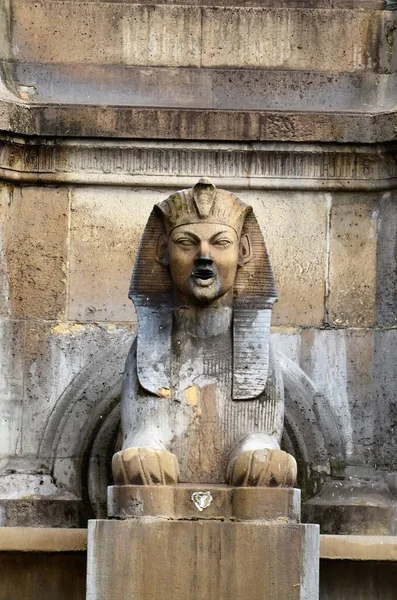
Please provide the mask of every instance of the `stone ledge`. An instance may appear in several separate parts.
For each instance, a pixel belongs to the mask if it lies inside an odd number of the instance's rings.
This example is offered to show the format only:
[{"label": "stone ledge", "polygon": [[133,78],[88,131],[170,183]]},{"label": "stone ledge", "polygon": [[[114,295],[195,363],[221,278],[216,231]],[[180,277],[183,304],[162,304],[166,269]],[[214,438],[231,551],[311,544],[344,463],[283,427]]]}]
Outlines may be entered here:
[{"label": "stone ledge", "polygon": [[[393,0],[278,0],[277,4],[277,8],[315,8],[317,9],[332,8],[376,10],[383,10],[393,4]],[[200,6],[253,7],[258,7],[258,0],[221,0],[200,0]],[[156,0],[155,4],[160,5],[165,4],[172,5],[197,6],[197,0]],[[138,4],[140,5],[153,4],[153,0],[117,0],[118,3],[127,4]],[[274,0],[261,0],[260,5],[261,8],[269,7],[274,9]],[[110,0],[85,0],[88,2],[105,2]],[[68,0],[72,3],[80,0]]]},{"label": "stone ledge", "polygon": [[[51,553],[62,552],[85,552],[87,548],[87,529],[4,527],[0,529],[0,552],[47,552]],[[387,561],[392,562],[397,561],[397,536],[320,535],[320,559],[332,560],[371,561]]]},{"label": "stone ledge", "polygon": [[344,535],[320,535],[320,559],[363,561],[397,561],[397,536],[378,536]]},{"label": "stone ledge", "polygon": [[27,183],[54,183],[99,185],[175,187],[191,187],[204,172],[220,187],[238,189],[262,189],[381,190],[395,188],[397,180],[397,166],[395,160],[396,144],[358,146],[328,144],[254,143],[223,143],[151,141],[81,139],[77,140],[54,140],[46,138],[39,142],[11,135],[0,137],[0,175],[4,181]]},{"label": "stone ledge", "polygon": [[183,140],[244,141],[326,142],[372,144],[396,140],[397,122],[397,112],[393,111],[378,114],[364,113],[353,113],[285,112],[281,111],[192,109],[100,106],[33,105],[29,106],[12,102],[0,102],[0,129],[22,135],[78,137]]},{"label": "stone ledge", "polygon": [[52,553],[59,552],[82,552],[87,550],[87,529],[45,528],[14,527],[0,527],[0,552],[48,552]]}]

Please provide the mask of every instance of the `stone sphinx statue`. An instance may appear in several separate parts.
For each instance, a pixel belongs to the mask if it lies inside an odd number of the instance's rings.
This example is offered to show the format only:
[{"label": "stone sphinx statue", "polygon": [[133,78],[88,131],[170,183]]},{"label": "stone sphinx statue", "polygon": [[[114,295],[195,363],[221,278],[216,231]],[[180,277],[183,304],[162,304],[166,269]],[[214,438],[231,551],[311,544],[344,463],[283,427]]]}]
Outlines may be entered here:
[{"label": "stone sphinx statue", "polygon": [[277,296],[272,270],[263,237],[251,207],[243,203],[236,195],[217,188],[207,179],[202,179],[191,189],[179,191],[154,207],[146,226],[134,270],[129,294],[136,308],[139,326],[138,335],[127,358],[121,401],[121,421],[122,449],[113,456],[112,469],[116,485],[196,483],[211,484],[227,483],[234,486],[293,486],[296,479],[296,463],[293,457],[280,449],[283,421],[283,389],[282,380],[269,350],[271,310]]}]

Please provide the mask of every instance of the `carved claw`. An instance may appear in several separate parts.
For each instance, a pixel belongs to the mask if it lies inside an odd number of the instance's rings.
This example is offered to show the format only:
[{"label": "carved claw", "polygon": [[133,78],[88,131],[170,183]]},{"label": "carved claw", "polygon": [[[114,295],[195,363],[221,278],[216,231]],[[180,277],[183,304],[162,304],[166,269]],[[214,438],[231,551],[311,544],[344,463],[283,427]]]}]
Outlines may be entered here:
[{"label": "carved claw", "polygon": [[112,469],[114,481],[116,485],[168,485],[177,484],[179,480],[179,466],[176,456],[170,452],[163,450],[155,450],[150,448],[140,447],[132,447],[118,452],[113,456],[112,463]]},{"label": "carved claw", "polygon": [[257,450],[245,451],[233,458],[229,463],[227,468],[226,479],[228,484],[239,487],[292,487],[296,484],[297,470],[297,465],[294,457],[284,451],[276,449],[263,449]]}]

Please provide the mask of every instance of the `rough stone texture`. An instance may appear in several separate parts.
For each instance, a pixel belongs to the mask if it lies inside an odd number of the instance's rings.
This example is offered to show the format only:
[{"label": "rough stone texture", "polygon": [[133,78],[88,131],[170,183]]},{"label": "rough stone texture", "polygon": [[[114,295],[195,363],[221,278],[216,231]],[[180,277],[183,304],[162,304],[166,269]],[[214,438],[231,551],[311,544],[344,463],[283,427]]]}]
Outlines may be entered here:
[{"label": "rough stone texture", "polygon": [[[396,203],[396,112],[396,12],[381,10],[385,3],[375,0],[288,0],[263,0],[259,11],[255,0],[235,0],[236,10],[225,0],[204,0],[204,11],[193,0],[158,2],[162,7],[136,7],[151,1],[116,3],[0,1],[0,130],[11,132],[8,140],[1,136],[0,177],[9,185],[2,187],[0,253],[0,467],[0,521],[5,524],[76,525],[93,510],[103,515],[110,457],[115,447],[119,417],[117,402],[128,343],[116,322],[135,320],[125,296],[134,252],[146,217],[146,191],[138,203],[135,186],[150,189],[158,201],[167,195],[160,190],[190,187],[199,176],[210,175],[216,184],[255,197],[273,259],[281,298],[273,342],[283,369],[287,397],[285,447],[297,452],[305,498],[317,493],[310,516],[330,532],[396,534],[397,450],[396,435]],[[1,556],[0,600],[85,598],[85,563],[66,554],[54,561],[50,555],[14,555]],[[322,562],[321,600],[395,600],[396,583],[395,565],[367,560],[366,564],[336,559]],[[63,215],[67,190],[58,184],[96,188],[73,190],[76,211],[68,214],[72,235]],[[81,307],[73,313],[64,277]],[[83,200],[90,206],[84,216],[92,228],[88,237],[81,212]],[[373,557],[386,559],[384,545],[375,544]],[[134,216],[129,215],[127,197],[133,196]],[[13,185],[34,185],[16,190],[11,204]],[[100,308],[96,315],[85,314],[88,307]],[[7,253],[23,256],[22,266]],[[349,558],[362,558],[360,546]],[[24,497],[13,500],[15,489]],[[67,268],[73,257],[73,275]],[[63,248],[69,238],[69,255]]]},{"label": "rough stone texture", "polygon": [[[393,325],[394,271],[394,196],[384,192],[379,195],[335,194],[265,190],[260,192],[237,187],[238,194],[257,211],[273,263],[280,297],[275,309],[275,324],[290,327],[311,327],[300,332],[277,328],[273,346],[286,357],[285,382],[295,399],[287,408],[287,419],[294,423],[298,415],[305,415],[303,421],[297,420],[307,442],[303,446],[314,464],[326,464],[325,456],[332,456],[332,470],[340,475],[346,462],[386,468],[387,485],[395,489],[394,476],[388,474],[395,468],[397,452],[393,430],[395,418],[394,331],[374,331],[366,328],[356,329],[358,300],[353,280],[365,286],[368,248],[373,261],[377,257],[377,283],[371,282],[371,292],[366,295],[366,315],[376,309],[385,326]],[[111,411],[120,389],[122,368],[128,345],[118,347],[113,361],[108,358],[125,334],[116,324],[119,319],[134,322],[134,312],[126,297],[131,267],[144,222],[153,202],[164,198],[169,190],[155,187],[144,189],[103,188],[97,187],[72,189],[72,210],[66,219],[71,225],[69,250],[70,272],[57,271],[60,278],[69,277],[70,307],[74,297],[81,305],[81,316],[75,313],[69,318],[92,321],[92,325],[73,322],[3,321],[2,355],[5,380],[2,390],[4,420],[3,457],[15,456],[5,469],[23,468],[35,473],[44,467],[44,484],[39,484],[43,475],[17,483],[27,493],[38,489],[53,494],[52,472],[63,488],[78,494],[81,487],[81,458],[88,450],[91,441],[83,442],[85,427],[92,432],[99,430],[101,409],[107,415],[99,449],[90,457],[90,497],[97,510],[100,504],[103,513],[109,476],[102,465],[113,443],[117,424],[116,413]],[[344,302],[334,306],[334,317],[345,329],[325,332],[320,329],[326,318],[325,293],[326,289],[335,294],[344,289]],[[297,387],[293,364],[308,378],[304,386],[313,386],[307,412],[295,408]],[[7,288],[15,284],[2,261],[2,310],[5,319],[14,311]],[[66,188],[45,188],[38,205],[53,208],[58,204],[47,200],[55,189],[62,206],[66,196]],[[168,168],[170,158],[156,168],[154,147],[146,156],[142,169]],[[212,169],[228,176],[231,182],[238,163],[233,162],[227,173],[225,159]],[[338,272],[338,287],[327,279],[327,264],[336,266],[345,265]],[[315,177],[320,171],[303,163],[298,174]],[[90,425],[85,418],[98,400],[97,422]],[[9,473],[2,489],[7,496],[17,477]],[[48,303],[35,302],[33,309],[48,318]],[[203,151],[197,170],[205,167],[205,161],[215,161],[215,157]],[[101,297],[100,311],[93,315],[83,313]],[[107,375],[116,387],[106,384],[104,376],[96,380],[91,368]],[[10,186],[3,186],[3,207],[7,212]],[[313,427],[309,411],[318,410],[317,426]],[[10,222],[4,219],[2,249],[6,238]],[[359,251],[347,253],[351,236]],[[28,191],[28,205],[36,188],[23,188],[22,195]],[[8,343],[13,331],[16,337],[10,356]],[[277,154],[277,164],[286,164],[284,156]],[[26,219],[12,223],[26,228]],[[356,223],[360,224],[360,237],[356,238]],[[18,270],[12,276],[20,286]],[[99,320],[108,322],[106,326],[95,326]],[[304,485],[306,498],[312,488]],[[359,196],[359,220],[355,219]],[[330,221],[329,212],[334,205],[335,211]],[[378,224],[378,233],[374,232],[374,218]],[[41,443],[40,458],[35,457]],[[306,390],[301,398],[310,398]],[[24,381],[18,374],[24,370]]]},{"label": "rough stone texture", "polygon": [[397,313],[396,309],[397,291],[397,217],[396,206],[397,192],[393,190],[383,194],[379,199],[379,208],[377,242],[377,261],[376,270],[378,294],[377,295],[377,323],[382,327],[392,327],[397,325]]},{"label": "rough stone texture", "polygon": [[[18,83],[19,95],[26,99],[30,98],[41,105],[58,103],[72,108],[70,104],[95,106],[99,104],[114,106],[115,116],[119,111],[117,106],[121,107],[157,107],[227,110],[262,111],[293,110],[318,112],[333,111],[370,111],[376,113],[392,110],[397,83],[394,76],[364,71],[340,72],[289,70],[223,67],[206,68],[147,66],[109,65],[78,65],[30,62],[32,63],[12,63],[13,76]],[[381,92],[385,88],[389,90],[387,94]],[[255,113],[250,112],[252,119]]]},{"label": "rough stone texture", "polygon": [[[0,128],[3,132],[0,142],[1,208],[0,224],[1,398],[0,402],[1,494],[8,497],[16,488],[24,496],[70,492],[89,499],[97,514],[106,514],[104,493],[110,477],[106,467],[116,443],[119,416],[117,402],[125,353],[124,334],[110,331],[119,319],[134,322],[135,316],[125,297],[131,265],[146,214],[146,190],[158,200],[172,190],[191,186],[201,175],[209,175],[216,185],[237,191],[261,213],[261,224],[269,245],[281,298],[276,310],[277,328],[273,340],[282,364],[287,398],[285,446],[297,453],[305,499],[319,490],[331,473],[342,482],[344,498],[366,503],[371,488],[375,493],[368,508],[357,508],[357,519],[347,510],[332,513],[324,522],[330,531],[369,529],[368,514],[382,533],[390,533],[392,508],[396,492],[396,382],[395,378],[396,272],[396,146],[396,11],[384,11],[385,3],[375,0],[282,0],[278,3],[236,0],[234,9],[224,0],[205,0],[201,9],[191,0],[183,7],[173,0],[153,9],[148,1],[124,3],[31,2],[0,2]],[[40,497],[22,518],[38,519]],[[67,186],[71,185],[76,212],[70,212]],[[91,228],[89,237],[84,229],[82,203]],[[66,318],[93,322],[83,329]],[[73,313],[69,289],[81,307]],[[129,215],[127,198],[132,198],[134,216]],[[17,522],[17,507],[7,513]],[[90,307],[101,309],[95,315],[85,313]],[[177,28],[175,40],[168,33]]]},{"label": "rough stone texture", "polygon": [[[144,225],[153,204],[166,197],[168,191],[149,189],[132,190],[124,189],[109,190],[105,188],[77,188],[73,193],[71,223],[70,283],[69,294],[69,319],[81,321],[135,321],[135,316],[132,306],[125,293],[129,282],[128,274],[134,261]],[[321,326],[324,320],[327,210],[327,196],[308,193],[304,199],[298,194],[282,194],[278,192],[255,193],[238,190],[242,200],[252,205],[259,218],[272,261],[280,299],[274,309],[273,323],[277,325],[298,326]],[[284,252],[287,245],[290,252]]]},{"label": "rough stone texture", "polygon": [[[26,322],[6,320],[1,322],[0,346],[2,359],[1,426],[0,462],[2,469],[0,484],[0,523],[5,525],[72,526],[84,525],[88,510],[82,501],[82,495],[88,495],[87,476],[83,475],[86,461],[90,459],[93,441],[102,422],[111,412],[120,393],[123,366],[133,334],[130,327],[115,326],[79,325],[72,323],[30,320]],[[91,460],[98,460],[97,454],[107,451],[96,449]],[[107,440],[106,449],[112,441]]]},{"label": "rough stone texture", "polygon": [[305,503],[302,514],[303,522],[319,522],[322,534],[330,534],[382,536],[392,536],[397,534],[396,522],[397,510],[395,499],[385,484],[375,477],[365,480],[354,475],[341,481],[329,483],[312,499]]},{"label": "rough stone texture", "polygon": [[248,597],[257,600],[267,598],[276,600],[316,600],[318,596],[318,528],[314,525],[288,525],[251,522],[238,523],[213,521],[175,521],[132,519],[124,521],[90,521],[88,542],[89,552],[87,572],[87,600],[108,600],[127,597],[155,600],[166,597],[170,600],[184,600],[214,598],[221,600],[244,600]]},{"label": "rough stone texture", "polygon": [[[31,493],[31,490],[26,490],[26,475],[14,480],[13,494],[7,498],[0,498],[0,526],[13,528],[17,527],[58,528],[80,528],[86,526],[87,520],[87,509],[81,499],[75,494],[58,491],[53,484],[52,494],[46,494],[46,490],[39,489],[36,493]],[[44,477],[40,476],[39,480],[43,481]]]},{"label": "rough stone texture", "polygon": [[[127,3],[113,4],[101,4],[93,2],[54,3],[46,1],[38,4],[17,0],[13,2],[13,41],[17,48],[16,57],[21,61],[68,63],[87,63],[172,66],[199,66],[201,50],[201,11],[200,7],[168,6],[144,6]],[[95,35],[86,34],[91,27],[95,30]]]},{"label": "rough stone texture", "polygon": [[12,187],[8,186],[2,189],[1,198],[1,214],[3,234],[2,249],[3,268],[8,272],[8,303],[9,309],[14,317],[54,319],[64,316],[66,299],[66,243],[68,228],[68,188]]},{"label": "rough stone texture", "polygon": [[39,458],[38,462],[45,465],[51,472],[60,488],[79,494],[81,490],[81,463],[92,442],[91,436],[95,433],[101,421],[108,413],[120,393],[121,374],[133,331],[128,327],[111,325],[105,326],[58,323],[44,323],[34,322],[27,327],[25,366],[25,380],[26,392],[23,403],[24,407],[23,413],[24,433],[22,447],[24,457]]},{"label": "rough stone texture", "polygon": [[241,196],[243,200],[253,206],[260,222],[272,261],[279,297],[273,311],[272,322],[273,326],[320,326],[324,323],[325,281],[325,262],[327,226],[327,206],[328,200],[326,195],[306,193],[304,198],[298,193],[264,192],[262,193],[242,192]]},{"label": "rough stone texture", "polygon": [[[331,456],[332,469],[340,477],[346,462],[388,469],[383,476],[392,491],[397,487],[391,472],[395,467],[397,452],[393,427],[395,419],[394,330],[357,329],[359,300],[353,281],[366,286],[368,255],[377,262],[376,278],[366,290],[364,315],[377,313],[383,327],[394,326],[394,194],[385,192],[367,195],[362,193],[336,194],[306,191],[247,190],[239,178],[247,166],[237,154],[215,155],[198,147],[191,156],[170,146],[156,155],[155,146],[142,155],[142,163],[126,161],[127,153],[120,163],[104,158],[107,148],[99,152],[100,161],[96,165],[92,148],[84,159],[79,145],[70,147],[67,168],[91,169],[94,178],[99,170],[111,179],[121,168],[156,174],[170,172],[167,184],[179,188],[172,166],[177,159],[175,170],[195,168],[199,171],[208,163],[214,173],[235,183],[239,195],[257,211],[273,263],[281,301],[275,307],[275,324],[290,327],[311,326],[300,333],[278,328],[272,343],[286,358],[287,385],[295,399],[287,408],[287,418],[304,430],[306,461],[326,466],[325,456]],[[39,188],[22,187],[22,194],[16,189],[12,220],[8,220],[10,186],[3,186],[2,255],[10,242],[10,226],[23,227],[21,239],[31,234],[20,204],[25,196],[28,205],[39,207],[32,223],[38,223],[42,206],[53,215],[55,232],[61,231],[61,236],[52,235],[52,229],[44,225],[45,239],[38,224],[33,230],[45,256],[47,240],[51,249],[58,281],[50,280],[55,289],[66,289],[65,277],[69,277],[70,307],[74,297],[81,305],[81,316],[72,312],[71,318],[94,323],[19,321],[3,320],[2,355],[4,379],[2,390],[4,425],[1,441],[8,474],[2,485],[3,495],[17,484],[24,493],[54,493],[53,473],[63,489],[78,495],[81,488],[82,456],[90,456],[90,499],[97,510],[103,510],[109,475],[103,465],[117,429],[117,414],[111,410],[119,393],[126,345],[113,350],[125,334],[115,326],[118,320],[135,321],[134,312],[126,297],[131,267],[143,225],[152,203],[164,198],[169,190],[157,187],[133,189],[93,187],[72,189],[72,212],[65,214],[59,210],[67,201],[67,188],[43,188],[35,204],[33,198]],[[354,174],[347,160],[323,156],[318,164],[314,147],[306,158],[287,159],[288,148],[272,157],[270,147],[252,173],[271,175],[270,186],[278,185],[276,177],[297,176],[309,186],[322,186],[320,176],[339,177],[340,186],[344,174],[367,186],[363,163]],[[1,264],[1,309],[5,319],[15,314],[9,289],[20,284],[18,269],[10,273],[5,259]],[[49,300],[30,301],[16,306],[17,315],[34,315],[44,319],[60,310],[56,304],[48,313]],[[302,393],[309,408],[295,410],[297,384],[293,364],[308,378],[304,385],[313,391]],[[326,316],[325,293],[328,288],[335,322],[345,330],[321,331]],[[45,169],[44,154],[29,164],[27,150],[18,160],[21,169]],[[62,265],[70,260],[70,273],[62,272],[55,242],[63,247],[69,235],[69,255],[63,254]],[[90,441],[82,442],[86,431],[98,431],[98,447],[90,454]],[[99,400],[96,423],[89,424],[85,417]],[[31,480],[22,474],[13,475],[8,471],[22,468],[36,474]],[[46,273],[48,264],[39,254],[28,255],[26,260],[40,260]],[[370,176],[385,177],[372,160]],[[103,376],[96,380],[92,368],[118,384],[107,385]],[[317,424],[314,428],[309,413],[318,409]],[[86,308],[95,306],[102,312],[85,315]],[[343,288],[343,302],[331,302]],[[106,416],[106,426],[100,429],[101,409]],[[332,267],[338,276],[338,285],[332,285]],[[54,298],[43,284],[40,294]],[[315,488],[304,485],[306,498]],[[108,322],[105,327],[94,325],[99,319]],[[16,335],[10,355],[9,338]],[[97,298],[103,298],[99,307],[94,304]],[[116,352],[112,361],[107,350]],[[352,238],[356,246],[348,252]],[[302,423],[296,415],[305,415]],[[41,443],[40,459],[36,454]]]},{"label": "rough stone texture", "polygon": [[22,440],[22,412],[23,380],[21,376],[23,369],[23,349],[25,341],[25,326],[23,322],[0,319],[0,461],[11,455],[20,452]]},{"label": "rough stone texture", "polygon": [[[343,441],[344,452],[348,459],[358,464],[374,464],[374,431],[377,426],[383,430],[384,441],[393,439],[393,433],[389,429],[389,417],[384,416],[385,406],[377,408],[374,398],[377,378],[382,379],[382,375],[378,376],[374,355],[374,333],[369,330],[351,329],[343,330],[315,330],[309,329],[293,333],[278,333],[272,336],[273,347],[300,367],[314,385],[315,393],[323,395],[330,404],[338,433]],[[394,339],[396,333],[390,332],[390,339]],[[388,393],[392,392],[392,386],[388,389]]]},{"label": "rough stone texture", "polygon": [[[38,596],[46,600],[85,600],[86,560],[86,547],[87,530],[63,530],[3,528],[0,532],[0,584],[0,600],[36,600]],[[364,536],[320,536],[320,600],[394,600],[395,588],[397,584],[395,567],[390,559],[395,558],[396,538]]]},{"label": "rough stone texture", "polygon": [[0,59],[2,60],[11,58],[10,37],[10,29],[9,24],[10,22],[9,7],[8,3],[1,3],[0,6]]},{"label": "rough stone texture", "polygon": [[245,110],[244,103],[229,109],[214,110],[216,106],[207,109],[166,107],[158,108],[135,106],[106,106],[40,104],[28,106],[15,102],[10,92],[5,88],[4,95],[6,100],[0,114],[0,126],[2,130],[22,135],[63,136],[122,139],[137,139],[146,138],[164,140],[248,141],[353,143],[370,144],[393,141],[397,124],[397,114],[388,111],[377,114],[376,110],[368,114],[354,113],[353,108],[348,111],[316,111],[302,110],[296,113],[296,108],[290,106],[285,111],[272,109],[268,110],[266,106],[259,110]]},{"label": "rough stone texture", "polygon": [[[1,527],[0,532],[0,552],[46,552],[51,553],[78,552],[85,553],[87,549],[87,529],[73,529],[9,527]],[[397,558],[397,545],[396,536],[376,536],[320,535],[320,560],[349,561],[374,561],[395,562]],[[281,495],[287,495],[288,500],[299,499],[299,490],[278,489],[269,491],[275,498],[274,506],[275,510],[274,517],[288,514],[292,507],[280,506]],[[140,490],[147,501],[152,502],[149,494],[155,492],[159,488],[146,489],[141,487]],[[256,501],[263,490],[250,490],[251,499]],[[248,502],[250,509],[257,511],[255,518],[260,517],[256,502]],[[239,494],[244,497],[244,507],[247,499],[247,490],[239,489]],[[157,498],[160,499],[160,491]]]},{"label": "rough stone texture", "polygon": [[[304,10],[297,11],[260,9],[222,8],[203,9],[203,48],[202,65],[211,67],[228,66],[307,69],[330,71],[336,70],[347,71],[372,68],[377,43],[374,13],[356,12],[342,14],[337,10],[322,11]],[[364,46],[358,48],[357,39],[365,40]],[[341,42],[336,48],[334,42],[336,35]],[[313,42],[321,36],[321,44]],[[237,33],[233,36],[229,35],[230,29]]]},{"label": "rough stone texture", "polygon": [[9,3],[3,0],[4,31],[2,77],[0,88],[0,129],[31,135],[47,135],[207,140],[273,140],[377,142],[395,139],[396,116],[395,107],[397,55],[394,35],[397,17],[393,11],[380,11],[381,3],[364,1],[358,12],[356,2],[341,4],[286,1],[276,6],[224,6],[196,6],[171,3],[157,5],[129,3],[64,2],[13,0]]},{"label": "rough stone texture", "polygon": [[374,366],[375,370],[374,383],[374,395],[373,400],[377,417],[374,424],[374,437],[373,450],[375,462],[391,472],[389,476],[389,484],[393,492],[397,494],[397,438],[396,434],[397,418],[397,372],[395,366],[395,360],[397,349],[397,332],[394,328],[387,331],[376,331],[374,335]]},{"label": "rough stone texture", "polygon": [[164,198],[167,193],[160,190],[147,190],[91,188],[74,189],[72,193],[69,304],[68,316],[70,320],[87,321],[136,321],[135,313],[131,302],[128,298],[129,280],[142,231],[154,203]]},{"label": "rough stone texture", "polygon": [[329,313],[329,325],[336,327],[369,327],[374,325],[376,310],[377,254],[377,234],[378,204],[375,197],[371,195],[355,195],[333,194],[331,215],[329,267],[330,271],[328,307]]},{"label": "rough stone texture", "polygon": [[[62,394],[81,372],[95,364],[99,356],[106,357],[113,351],[115,363],[112,367],[120,373],[123,367],[123,360],[116,354],[116,347],[124,344],[131,339],[131,328],[112,325],[99,326],[95,324],[85,326],[80,324],[35,321],[27,324],[25,354],[25,382],[26,394],[24,400],[24,423],[25,435],[22,447],[25,455],[36,455],[48,425],[48,421],[61,398]],[[92,407],[83,406],[78,410],[80,421],[85,418],[86,412],[92,410]],[[102,386],[102,373],[98,372],[91,386]],[[68,417],[71,415],[72,407],[68,405]],[[72,431],[76,423],[70,426]]]},{"label": "rough stone texture", "polygon": [[[216,66],[286,68],[334,71],[351,71],[377,67],[378,44],[386,41],[377,37],[382,24],[383,14],[377,11],[295,10],[261,8],[161,6],[136,5],[129,3],[103,5],[92,2],[74,2],[71,6],[65,3],[44,1],[38,5],[22,0],[13,0],[13,21],[12,39],[15,58],[20,61],[71,63],[85,63],[212,67]],[[95,26],[96,36],[87,36],[87,29]],[[336,34],[340,40],[338,46],[334,44]],[[264,37],[263,31],[271,32]]]}]

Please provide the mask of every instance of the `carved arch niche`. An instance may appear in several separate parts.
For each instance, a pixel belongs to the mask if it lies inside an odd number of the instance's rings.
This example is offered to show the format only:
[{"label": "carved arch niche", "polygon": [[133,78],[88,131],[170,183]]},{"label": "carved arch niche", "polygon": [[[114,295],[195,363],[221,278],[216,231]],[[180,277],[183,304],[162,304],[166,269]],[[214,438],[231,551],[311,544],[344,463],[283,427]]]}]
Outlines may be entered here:
[{"label": "carved arch niche", "polygon": [[[119,346],[116,357],[113,352],[102,352],[78,374],[61,396],[48,422],[40,448],[39,457],[48,464],[52,476],[58,487],[81,500],[86,517],[106,517],[106,487],[111,484],[111,458],[117,446],[120,417],[119,403],[121,392],[123,365],[132,339],[127,339]],[[282,370],[285,394],[285,422],[282,446],[297,459],[299,471],[298,485],[302,490],[303,499],[308,499],[317,493],[331,474],[332,461],[343,461],[343,446],[338,427],[327,399],[319,393],[299,366],[278,352],[276,358]]]}]

